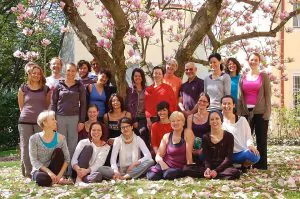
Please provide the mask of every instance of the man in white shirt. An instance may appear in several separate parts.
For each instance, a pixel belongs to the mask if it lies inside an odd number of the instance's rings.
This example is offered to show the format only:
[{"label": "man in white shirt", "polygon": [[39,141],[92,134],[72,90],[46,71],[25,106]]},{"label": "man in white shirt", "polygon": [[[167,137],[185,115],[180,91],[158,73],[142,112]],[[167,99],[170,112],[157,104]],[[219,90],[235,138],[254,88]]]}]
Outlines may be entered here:
[{"label": "man in white shirt", "polygon": [[234,145],[232,161],[234,163],[242,164],[243,167],[247,167],[258,162],[260,158],[258,151],[254,145],[250,127],[245,117],[238,117],[234,112],[235,105],[233,97],[229,95],[225,95],[221,100],[221,107],[223,114],[224,120],[223,125],[223,129],[230,133],[234,136]]}]

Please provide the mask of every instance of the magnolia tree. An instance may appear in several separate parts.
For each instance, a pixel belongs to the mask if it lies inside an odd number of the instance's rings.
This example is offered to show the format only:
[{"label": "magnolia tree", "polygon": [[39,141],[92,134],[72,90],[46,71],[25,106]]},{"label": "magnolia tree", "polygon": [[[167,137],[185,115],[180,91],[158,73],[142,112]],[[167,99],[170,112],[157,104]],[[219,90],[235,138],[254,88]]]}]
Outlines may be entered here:
[{"label": "magnolia tree", "polygon": [[[280,78],[270,73],[271,80],[277,85],[281,79],[288,80],[284,72],[285,68],[277,53],[276,49],[279,42],[276,38],[276,33],[282,30],[292,32],[291,28],[284,27],[288,20],[300,13],[300,9],[290,12],[281,12],[280,1],[248,0],[176,0],[49,0],[28,0],[26,5],[20,3],[17,7],[10,9],[19,17],[17,22],[27,36],[40,32],[40,27],[54,22],[55,15],[50,15],[52,9],[60,8],[77,36],[90,53],[99,61],[100,65],[108,68],[113,72],[120,95],[125,95],[126,87],[125,74],[127,62],[136,62],[143,66],[147,64],[147,50],[150,45],[160,45],[163,60],[171,56],[175,57],[179,64],[179,74],[182,74],[185,63],[191,61],[207,65],[207,61],[195,56],[196,49],[200,46],[204,48],[207,55],[211,52],[220,52],[225,57],[234,56],[244,50],[246,55],[252,52],[260,52],[263,56],[263,66],[275,67],[282,72]],[[96,15],[97,34],[94,34],[84,20],[86,13],[81,10],[86,10]],[[172,55],[165,53],[165,42],[177,42],[178,46]],[[15,52],[15,56],[22,58],[36,58],[37,52],[24,52],[20,50]],[[46,46],[51,42],[51,38],[42,38],[38,44]],[[192,14],[191,22],[187,25],[186,20],[187,13]],[[257,22],[257,18],[261,18],[266,22],[262,25]],[[64,26],[60,29],[64,33],[68,31],[68,27]],[[159,27],[159,33],[154,34],[155,25]],[[275,95],[279,96],[278,88],[274,87]],[[294,4],[296,0],[288,2]],[[82,9],[84,5],[88,9]],[[26,25],[30,21],[30,27]],[[35,26],[36,30],[30,28]]]}]

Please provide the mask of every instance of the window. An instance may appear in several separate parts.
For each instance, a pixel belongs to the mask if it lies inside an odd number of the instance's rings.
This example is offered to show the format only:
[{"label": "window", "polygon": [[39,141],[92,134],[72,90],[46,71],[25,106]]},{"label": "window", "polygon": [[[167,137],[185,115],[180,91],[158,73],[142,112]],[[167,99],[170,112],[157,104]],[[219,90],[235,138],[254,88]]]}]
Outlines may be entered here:
[{"label": "window", "polygon": [[[300,28],[300,15],[299,14],[293,17],[293,27],[297,27]],[[295,3],[293,6],[293,10],[297,10],[295,9],[300,8],[300,3]]]},{"label": "window", "polygon": [[300,74],[295,74],[293,77],[293,104],[296,110],[297,110],[298,116],[300,116]]}]

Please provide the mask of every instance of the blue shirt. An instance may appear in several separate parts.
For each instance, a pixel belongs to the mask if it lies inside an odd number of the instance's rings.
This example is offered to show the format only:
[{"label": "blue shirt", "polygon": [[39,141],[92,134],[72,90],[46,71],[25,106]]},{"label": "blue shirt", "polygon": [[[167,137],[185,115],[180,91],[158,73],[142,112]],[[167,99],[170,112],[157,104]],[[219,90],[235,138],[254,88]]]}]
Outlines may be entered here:
[{"label": "blue shirt", "polygon": [[101,94],[98,92],[95,86],[95,84],[92,84],[92,90],[90,94],[89,103],[90,104],[94,104],[98,107],[99,111],[99,117],[103,117],[105,112],[105,108],[106,96],[104,89],[102,90]]},{"label": "blue shirt", "polygon": [[240,74],[235,75],[237,76],[231,76],[231,95],[234,99],[235,100],[235,104],[239,103],[238,102],[238,87],[240,76]]}]

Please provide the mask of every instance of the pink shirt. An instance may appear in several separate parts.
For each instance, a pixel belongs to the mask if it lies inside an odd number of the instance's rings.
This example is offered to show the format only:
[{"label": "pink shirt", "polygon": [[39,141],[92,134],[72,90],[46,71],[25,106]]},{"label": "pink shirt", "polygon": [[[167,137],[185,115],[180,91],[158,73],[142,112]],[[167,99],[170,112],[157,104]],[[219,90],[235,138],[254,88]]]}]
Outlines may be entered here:
[{"label": "pink shirt", "polygon": [[262,84],[262,78],[260,74],[257,79],[253,81],[247,80],[245,76],[243,79],[242,90],[243,90],[245,98],[245,101],[247,105],[256,105],[258,95],[260,88]]}]

